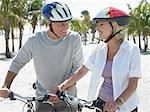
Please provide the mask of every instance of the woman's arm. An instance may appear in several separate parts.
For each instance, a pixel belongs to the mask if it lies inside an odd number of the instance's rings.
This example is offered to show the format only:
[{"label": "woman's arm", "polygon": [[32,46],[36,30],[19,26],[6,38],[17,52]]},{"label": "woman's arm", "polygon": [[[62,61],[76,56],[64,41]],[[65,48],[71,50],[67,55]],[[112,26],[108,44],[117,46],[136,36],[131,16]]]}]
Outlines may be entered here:
[{"label": "woman's arm", "polygon": [[83,65],[70,77],[70,78],[66,80],[61,84],[60,83],[59,88],[63,91],[67,90],[69,87],[73,85],[84,76],[86,75],[89,70],[88,68]]},{"label": "woman's arm", "polygon": [[121,95],[117,98],[116,102],[120,105],[121,105],[128,100],[128,99],[135,91],[137,89],[138,81],[139,78],[137,77],[133,77],[129,78],[129,83],[127,87]]},{"label": "woman's arm", "polygon": [[129,73],[128,71],[129,78],[129,82],[127,87],[124,91],[119,97],[116,101],[118,100],[122,100],[121,102],[123,103],[124,102],[130,97],[137,88],[138,83],[138,79],[142,78],[141,77],[141,64],[140,51],[138,47],[136,46],[134,46],[132,50],[133,50],[131,56],[130,60]]},{"label": "woman's arm", "polygon": [[105,106],[104,107],[104,111],[113,111],[113,112],[127,101],[128,99],[135,91],[137,89],[138,81],[139,78],[137,77],[133,77],[129,78],[129,83],[127,87],[124,91],[116,100],[117,101],[106,102]]}]

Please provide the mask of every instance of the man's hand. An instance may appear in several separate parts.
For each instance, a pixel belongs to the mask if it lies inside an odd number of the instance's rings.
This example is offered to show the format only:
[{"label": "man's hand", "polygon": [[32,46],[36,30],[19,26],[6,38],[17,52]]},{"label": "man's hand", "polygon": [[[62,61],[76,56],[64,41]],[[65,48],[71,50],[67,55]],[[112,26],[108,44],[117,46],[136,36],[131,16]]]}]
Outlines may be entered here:
[{"label": "man's hand", "polygon": [[9,97],[10,91],[8,88],[4,87],[5,88],[1,88],[0,91],[0,97],[7,98]]}]

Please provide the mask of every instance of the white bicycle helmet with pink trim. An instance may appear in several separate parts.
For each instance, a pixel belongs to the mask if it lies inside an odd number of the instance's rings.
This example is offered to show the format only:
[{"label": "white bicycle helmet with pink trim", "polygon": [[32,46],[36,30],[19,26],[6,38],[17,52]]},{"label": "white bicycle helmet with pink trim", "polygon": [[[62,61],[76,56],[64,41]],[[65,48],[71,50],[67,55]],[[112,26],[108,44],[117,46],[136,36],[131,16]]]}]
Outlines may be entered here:
[{"label": "white bicycle helmet with pink trim", "polygon": [[95,21],[115,21],[119,24],[117,25],[123,26],[128,24],[130,19],[129,13],[128,15],[126,12],[125,12],[116,8],[112,7],[107,7],[109,8],[106,8],[100,11],[93,19]]}]

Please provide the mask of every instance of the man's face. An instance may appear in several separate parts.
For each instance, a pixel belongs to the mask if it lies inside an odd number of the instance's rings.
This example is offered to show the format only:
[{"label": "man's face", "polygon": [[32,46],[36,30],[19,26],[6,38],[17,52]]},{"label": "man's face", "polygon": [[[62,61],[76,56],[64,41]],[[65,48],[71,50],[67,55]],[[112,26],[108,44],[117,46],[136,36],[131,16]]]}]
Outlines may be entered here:
[{"label": "man's face", "polygon": [[69,27],[69,21],[65,21],[67,22],[52,22],[52,27],[55,33],[60,37],[65,37],[67,35],[67,31]]}]

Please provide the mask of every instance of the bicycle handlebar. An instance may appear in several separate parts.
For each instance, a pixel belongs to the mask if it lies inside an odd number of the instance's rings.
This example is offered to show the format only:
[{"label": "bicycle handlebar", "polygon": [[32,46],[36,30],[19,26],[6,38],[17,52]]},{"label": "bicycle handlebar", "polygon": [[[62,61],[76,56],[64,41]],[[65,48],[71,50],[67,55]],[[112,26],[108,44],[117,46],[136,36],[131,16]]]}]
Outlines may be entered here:
[{"label": "bicycle handlebar", "polygon": [[34,109],[35,111],[33,103],[34,101],[37,102],[35,101],[43,103],[48,103],[52,105],[54,105],[52,103],[48,101],[50,95],[51,95],[53,94],[48,94],[43,96],[37,97],[25,97],[20,95],[13,92],[10,92],[9,95],[10,100],[18,100],[26,104],[23,106],[23,112],[25,112],[24,108],[25,108],[25,105],[27,107],[27,111],[26,112],[35,112]]},{"label": "bicycle handlebar", "polygon": [[91,102],[81,99],[80,99],[76,97],[72,96],[60,91],[57,91],[56,95],[61,99],[59,100],[61,100],[72,106],[77,108],[81,111],[83,107],[91,109],[96,109],[100,111],[101,112],[103,111],[99,108],[98,107],[98,106],[94,104],[94,101],[89,101]]},{"label": "bicycle handlebar", "polygon": [[24,97],[20,95],[13,92],[10,92],[9,96],[10,100],[19,100],[23,102],[30,102],[34,101],[43,102],[48,101],[50,95],[46,95],[38,97]]},{"label": "bicycle handlebar", "polygon": [[[91,102],[81,99],[80,99],[76,97],[69,95],[66,93],[59,91],[58,90],[56,94],[60,99],[60,100],[64,101],[67,105],[72,106],[78,109],[78,111],[81,111],[83,107],[91,109],[96,109],[100,111],[101,112],[103,111],[98,107],[98,106],[94,104],[94,101],[89,101]],[[19,100],[27,104],[31,102],[35,101],[43,103],[48,103],[52,104],[52,103],[48,101],[48,100],[50,96],[51,95],[55,95],[53,94],[48,94],[43,96],[37,97],[24,97],[20,95],[13,92],[10,92],[9,96],[10,100]]]}]

